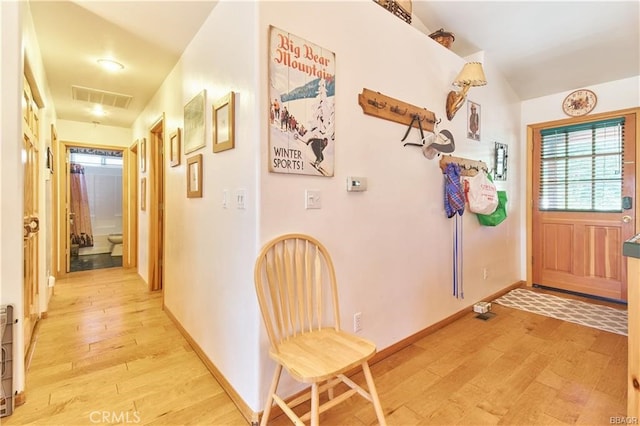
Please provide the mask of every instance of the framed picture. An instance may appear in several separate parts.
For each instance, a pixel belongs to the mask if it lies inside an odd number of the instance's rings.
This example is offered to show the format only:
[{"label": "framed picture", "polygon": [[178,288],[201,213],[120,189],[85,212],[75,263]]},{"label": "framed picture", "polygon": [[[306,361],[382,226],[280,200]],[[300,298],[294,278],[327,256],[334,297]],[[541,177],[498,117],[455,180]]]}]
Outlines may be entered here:
[{"label": "framed picture", "polygon": [[169,156],[170,166],[174,167],[179,165],[181,160],[181,136],[182,132],[180,128],[177,128],[175,132],[170,135],[170,147]]},{"label": "framed picture", "polygon": [[146,209],[146,187],[147,179],[148,178],[144,177],[141,179],[140,188],[140,209],[143,211],[147,210]]},{"label": "framed picture", "polygon": [[187,159],[187,198],[202,198],[202,178],[203,174],[202,167],[202,154],[198,154]]},{"label": "framed picture", "polygon": [[467,130],[468,138],[473,140],[480,141],[480,125],[481,121],[480,119],[481,109],[479,104],[468,100],[467,103]]},{"label": "framed picture", "polygon": [[234,113],[235,109],[234,102],[235,93],[233,91],[228,94],[213,104],[213,152],[219,152],[235,148],[234,147],[234,130],[235,124]]},{"label": "framed picture", "polygon": [[205,132],[205,116],[206,94],[206,90],[203,90],[184,106],[184,153],[187,154],[203,147],[206,145]]},{"label": "framed picture", "polygon": [[146,138],[142,138],[140,142],[139,154],[140,162],[140,170],[142,173],[146,172]]},{"label": "framed picture", "polygon": [[46,166],[50,172],[50,174],[53,174],[54,172],[54,160],[52,151],[50,147],[47,147],[47,153]]}]

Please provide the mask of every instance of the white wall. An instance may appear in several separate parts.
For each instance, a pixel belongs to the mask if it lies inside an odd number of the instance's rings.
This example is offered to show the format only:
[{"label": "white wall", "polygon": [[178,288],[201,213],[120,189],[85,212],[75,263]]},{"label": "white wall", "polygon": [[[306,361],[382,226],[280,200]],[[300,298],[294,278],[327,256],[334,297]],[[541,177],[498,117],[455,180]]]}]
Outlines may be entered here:
[{"label": "white wall", "polygon": [[[253,264],[257,251],[256,245],[258,205],[256,189],[259,134],[256,99],[257,74],[256,69],[256,2],[232,2],[220,1],[184,53],[181,59],[133,127],[135,138],[145,137],[153,124],[165,112],[165,140],[178,127],[183,128],[183,106],[202,90],[206,88],[206,147],[182,157],[178,167],[165,166],[165,262],[164,303],[240,395],[254,410],[259,411],[258,367],[259,315],[253,284]],[[235,148],[217,154],[212,153],[211,104],[231,91],[236,92],[236,107]],[[197,154],[203,154],[203,198],[186,198],[186,159]],[[139,274],[146,278],[148,265],[146,230],[149,226],[148,209],[140,215],[140,241]],[[223,190],[228,190],[231,198],[239,188],[247,191],[247,207],[238,210],[233,203],[226,210],[222,206]]]},{"label": "white wall", "polygon": [[100,125],[95,125],[91,123],[87,123],[67,120],[57,120],[56,125],[59,140],[66,142],[76,142],[86,144],[101,145],[121,147],[130,147],[133,143],[132,130],[128,128]]},{"label": "white wall", "polygon": [[22,228],[23,183],[21,154],[22,146],[22,113],[18,106],[22,104],[23,59],[22,48],[22,22],[24,11],[22,2],[0,2],[0,60],[2,64],[0,74],[0,88],[2,106],[0,112],[0,191],[2,195],[0,201],[0,304],[14,304],[14,317],[20,319],[19,324],[14,326],[14,388],[19,391],[24,390],[24,336],[22,324],[23,312],[23,279]]},{"label": "white wall", "polygon": [[[261,41],[259,67],[261,105],[268,105],[267,48],[269,23],[336,53],[336,133],[335,176],[331,178],[269,173],[267,169],[267,125],[265,108],[261,117],[260,204],[259,245],[286,231],[312,234],[325,244],[333,257],[339,282],[342,326],[350,331],[354,312],[362,312],[363,336],[371,339],[383,349],[522,279],[520,268],[520,198],[516,190],[520,187],[521,175],[515,167],[521,154],[519,102],[487,54],[484,65],[488,86],[470,89],[469,98],[481,105],[482,142],[466,139],[466,105],[448,122],[443,107],[452,82],[464,64],[464,60],[372,2],[335,2],[260,2],[259,37]],[[455,137],[456,149],[454,155],[484,161],[491,165],[495,141],[509,144],[509,181],[499,183],[499,188],[508,190],[508,219],[496,228],[481,227],[470,212],[463,215],[464,301],[452,296],[452,245],[454,221],[446,218],[443,206],[443,176],[436,160],[428,161],[417,147],[403,147],[401,140],[407,127],[365,115],[358,103],[358,95],[364,87],[431,110],[443,120],[438,129],[449,129]],[[268,357],[267,340],[263,333],[261,343],[261,370],[260,397],[264,398],[274,366]],[[346,177],[350,175],[368,177],[369,190],[363,193],[346,193]],[[304,210],[304,189],[321,190],[322,210]],[[488,268],[488,280],[483,280],[482,268]],[[291,393],[297,388],[285,381]]]}]

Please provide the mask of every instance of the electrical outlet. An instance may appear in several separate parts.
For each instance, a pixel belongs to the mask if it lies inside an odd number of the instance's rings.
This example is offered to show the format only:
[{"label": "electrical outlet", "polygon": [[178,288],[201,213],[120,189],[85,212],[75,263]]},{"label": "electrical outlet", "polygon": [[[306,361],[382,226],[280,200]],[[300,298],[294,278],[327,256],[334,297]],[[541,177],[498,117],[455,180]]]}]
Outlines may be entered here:
[{"label": "electrical outlet", "polygon": [[239,209],[245,209],[246,207],[246,190],[242,189],[238,189],[235,193],[236,203],[236,208]]},{"label": "electrical outlet", "polygon": [[355,333],[361,332],[362,330],[362,314],[363,313],[359,312],[354,314],[353,321],[353,328]]}]

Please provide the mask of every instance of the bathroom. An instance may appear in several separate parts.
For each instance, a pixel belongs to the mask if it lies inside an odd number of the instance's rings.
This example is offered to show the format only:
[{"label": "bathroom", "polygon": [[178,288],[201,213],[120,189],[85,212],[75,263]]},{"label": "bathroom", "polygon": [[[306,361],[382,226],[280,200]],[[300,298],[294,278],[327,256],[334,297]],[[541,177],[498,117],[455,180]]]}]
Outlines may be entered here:
[{"label": "bathroom", "polygon": [[71,246],[70,272],[122,266],[122,228],[123,210],[122,197],[123,159],[121,151],[86,148],[69,148],[71,165],[70,182],[70,224]]}]

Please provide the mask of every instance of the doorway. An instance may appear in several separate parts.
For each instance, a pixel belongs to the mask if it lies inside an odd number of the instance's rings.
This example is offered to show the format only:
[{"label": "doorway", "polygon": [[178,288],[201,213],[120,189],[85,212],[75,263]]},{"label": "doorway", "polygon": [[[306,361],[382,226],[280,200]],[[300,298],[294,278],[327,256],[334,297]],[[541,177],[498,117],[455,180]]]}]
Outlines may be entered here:
[{"label": "doorway", "polygon": [[71,252],[68,272],[91,270],[122,266],[123,244],[123,152],[119,150],[111,150],[80,147],[69,147],[69,191],[70,210],[68,223]]},{"label": "doorway", "polygon": [[164,115],[151,127],[150,134],[149,186],[150,190],[149,197],[149,265],[148,282],[150,291],[155,291],[162,290],[163,286],[164,230],[164,135]]},{"label": "doorway", "polygon": [[529,137],[532,143],[531,176],[532,208],[531,212],[530,283],[561,290],[624,302],[627,298],[627,280],[626,261],[622,254],[622,243],[635,234],[637,219],[635,211],[637,192],[635,179],[636,173],[637,111],[622,111],[591,116],[578,120],[573,119],[529,126]]},{"label": "doorway", "polygon": [[[68,273],[83,270],[97,269],[104,267],[130,267],[129,248],[132,238],[138,238],[130,233],[129,226],[131,213],[129,171],[131,154],[127,148],[122,147],[59,141],[57,157],[58,170],[65,172],[54,175],[58,181],[54,184],[58,191],[57,216],[59,230],[54,257],[56,261],[58,274],[61,278]],[[88,215],[92,225],[90,233],[77,222],[85,219],[72,206],[72,169],[79,171],[81,166],[84,171],[88,199],[89,187],[108,188],[96,192],[88,202],[90,208]],[[106,201],[112,203],[111,209],[113,214],[109,215],[103,212],[91,212],[91,205],[104,205]],[[86,180],[88,174],[93,176]]]}]

